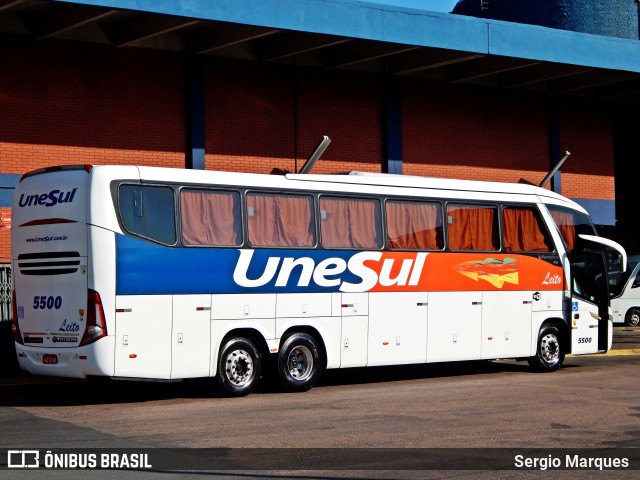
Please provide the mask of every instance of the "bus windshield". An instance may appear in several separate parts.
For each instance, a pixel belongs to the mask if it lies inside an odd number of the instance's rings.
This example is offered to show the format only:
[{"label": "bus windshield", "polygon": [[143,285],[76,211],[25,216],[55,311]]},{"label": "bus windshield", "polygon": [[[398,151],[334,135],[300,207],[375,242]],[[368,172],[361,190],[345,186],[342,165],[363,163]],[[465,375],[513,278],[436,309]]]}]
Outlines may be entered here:
[{"label": "bus windshield", "polygon": [[565,244],[567,252],[570,254],[575,247],[579,234],[597,235],[595,227],[588,215],[578,211],[556,206],[549,205],[548,208],[556,224]]}]

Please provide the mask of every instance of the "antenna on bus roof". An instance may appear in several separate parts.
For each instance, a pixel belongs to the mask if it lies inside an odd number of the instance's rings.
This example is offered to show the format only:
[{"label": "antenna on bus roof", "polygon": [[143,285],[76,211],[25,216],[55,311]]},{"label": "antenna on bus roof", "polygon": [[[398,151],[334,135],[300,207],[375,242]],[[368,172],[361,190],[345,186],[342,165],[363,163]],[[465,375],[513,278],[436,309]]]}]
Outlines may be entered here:
[{"label": "antenna on bus roof", "polygon": [[540,187],[544,187],[551,179],[555,173],[559,170],[570,154],[570,152],[566,150],[565,154],[558,162],[549,172],[539,184],[538,186]]},{"label": "antenna on bus roof", "polygon": [[328,136],[324,135],[320,141],[312,154],[306,161],[299,171],[298,173],[303,174],[309,173],[324,152],[331,142],[331,140]]}]

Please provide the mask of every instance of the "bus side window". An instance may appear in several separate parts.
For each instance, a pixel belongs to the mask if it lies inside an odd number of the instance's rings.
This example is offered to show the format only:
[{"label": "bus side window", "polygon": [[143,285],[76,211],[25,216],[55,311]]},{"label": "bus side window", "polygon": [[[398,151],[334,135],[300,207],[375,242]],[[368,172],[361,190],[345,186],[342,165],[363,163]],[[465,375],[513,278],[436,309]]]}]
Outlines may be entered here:
[{"label": "bus side window", "polygon": [[377,199],[330,197],[322,196],[320,200],[320,207],[322,246],[326,248],[341,248],[378,249],[382,247],[382,229],[380,203]]},{"label": "bus side window", "polygon": [[247,215],[248,237],[249,244],[253,246],[294,247],[305,247],[310,248],[316,245],[315,219],[313,197],[309,195],[276,194],[251,192],[247,194]]},{"label": "bus side window", "polygon": [[504,207],[502,211],[502,220],[503,244],[505,252],[549,252],[553,250],[552,243],[537,211],[531,207]]},{"label": "bus side window", "polygon": [[119,188],[119,196],[118,200],[120,217],[125,230],[133,234],[165,244],[173,245],[176,241],[174,197],[173,189],[169,187],[134,185],[123,184]]},{"label": "bus side window", "polygon": [[450,250],[496,251],[499,250],[498,226],[497,215],[497,208],[492,206],[464,205],[449,204],[447,207],[447,223],[448,245]]},{"label": "bus side window", "polygon": [[386,204],[387,240],[387,247],[391,249],[418,250],[440,250],[444,249],[442,215],[439,203],[388,200]]},{"label": "bus side window", "polygon": [[240,209],[240,197],[239,192],[196,190],[182,190],[180,197],[181,229],[182,243],[186,245],[221,246],[239,246],[242,242],[242,217]]}]

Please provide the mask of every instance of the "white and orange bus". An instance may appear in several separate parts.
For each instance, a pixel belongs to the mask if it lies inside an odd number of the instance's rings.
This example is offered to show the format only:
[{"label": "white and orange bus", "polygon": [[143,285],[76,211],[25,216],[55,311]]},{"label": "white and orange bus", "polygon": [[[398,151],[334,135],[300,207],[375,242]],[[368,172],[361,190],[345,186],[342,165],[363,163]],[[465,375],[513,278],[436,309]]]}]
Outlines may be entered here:
[{"label": "white and orange bus", "polygon": [[245,395],[255,389],[264,367],[275,368],[286,390],[306,391],[317,382],[324,369],[504,358],[527,359],[536,370],[552,371],[560,367],[566,354],[583,354],[609,351],[612,340],[605,247],[615,250],[625,264],[626,254],[618,244],[598,236],[587,212],[573,201],[532,185],[358,173],[339,175],[290,174],[282,176],[127,166],[62,166],[29,172],[18,183],[14,196],[12,240],[14,296],[13,330],[20,367],[34,374],[73,377],[98,376],[170,380],[201,377],[215,377],[225,395]]}]

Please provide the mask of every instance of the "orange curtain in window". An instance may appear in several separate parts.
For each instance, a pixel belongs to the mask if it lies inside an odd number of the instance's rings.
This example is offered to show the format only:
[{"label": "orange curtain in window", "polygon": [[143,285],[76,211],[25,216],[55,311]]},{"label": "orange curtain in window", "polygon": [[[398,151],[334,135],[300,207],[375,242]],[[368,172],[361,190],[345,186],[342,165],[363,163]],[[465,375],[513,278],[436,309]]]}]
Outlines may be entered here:
[{"label": "orange curtain in window", "polygon": [[539,223],[538,218],[532,210],[528,208],[504,208],[502,212],[503,223],[504,247],[505,251],[528,252],[546,252],[550,251],[549,245]]},{"label": "orange curtain in window", "polygon": [[569,213],[553,210],[551,210],[551,215],[555,222],[566,245],[567,251],[571,251],[574,247],[576,234],[573,220],[573,216]]},{"label": "orange curtain in window", "polygon": [[238,194],[227,192],[208,192],[182,191],[181,196],[182,241],[186,245],[204,245],[233,246],[241,244],[241,219]]},{"label": "orange curtain in window", "polygon": [[381,221],[377,201],[360,199],[343,199],[323,197],[320,202],[321,218],[322,246],[330,248],[364,248],[375,249],[380,247],[381,231]]},{"label": "orange curtain in window", "polygon": [[435,204],[412,202],[404,202],[388,201],[386,205],[388,239],[387,244],[389,248],[398,249],[427,250],[436,250],[442,248],[441,224],[438,213],[439,206]]},{"label": "orange curtain in window", "polygon": [[484,250],[493,251],[498,250],[497,229],[495,223],[495,209],[487,207],[457,206],[447,206],[448,224],[448,240],[449,248],[453,250]]},{"label": "orange curtain in window", "polygon": [[278,230],[281,246],[310,247],[315,245],[315,226],[313,212],[313,202],[312,197],[306,196],[282,196],[277,198],[278,212],[279,215]]},{"label": "orange curtain in window", "polygon": [[256,246],[310,247],[315,244],[315,231],[312,210],[312,198],[307,196],[286,196],[266,194],[249,194],[247,198],[248,220],[248,232],[250,244]]}]

